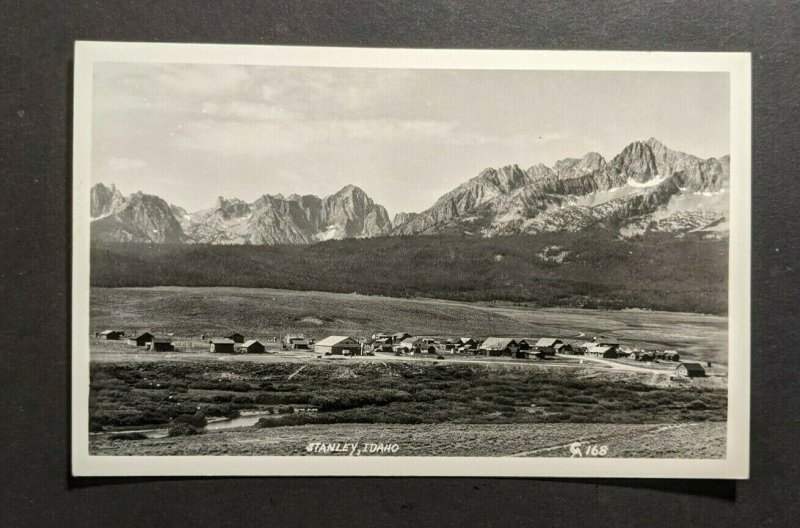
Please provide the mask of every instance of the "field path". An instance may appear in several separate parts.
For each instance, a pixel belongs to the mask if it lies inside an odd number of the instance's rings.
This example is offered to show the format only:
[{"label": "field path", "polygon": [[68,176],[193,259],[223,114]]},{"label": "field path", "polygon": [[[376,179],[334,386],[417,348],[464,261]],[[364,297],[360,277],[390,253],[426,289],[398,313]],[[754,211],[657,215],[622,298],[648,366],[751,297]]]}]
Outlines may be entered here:
[{"label": "field path", "polygon": [[[629,432],[604,435],[598,435],[588,438],[573,441],[565,444],[538,448],[533,450],[516,453],[507,456],[516,457],[522,457],[533,456],[545,452],[553,451],[561,449],[569,449],[573,446],[581,447],[587,444],[591,444],[618,438],[627,437],[631,436]],[[654,425],[652,429],[644,431],[644,433],[656,433],[669,430],[689,427],[697,424],[695,423],[678,423],[665,425],[662,424]]]},{"label": "field path", "polygon": [[291,374],[287,377],[287,380],[290,380],[304,369],[306,368],[307,364],[304,364],[297,370]]},{"label": "field path", "polygon": [[[584,356],[580,359],[587,361],[603,364],[614,369],[636,372],[648,373],[665,374],[665,370],[654,369],[608,361],[604,359],[588,356]],[[572,356],[559,356],[562,357],[574,357]]]}]

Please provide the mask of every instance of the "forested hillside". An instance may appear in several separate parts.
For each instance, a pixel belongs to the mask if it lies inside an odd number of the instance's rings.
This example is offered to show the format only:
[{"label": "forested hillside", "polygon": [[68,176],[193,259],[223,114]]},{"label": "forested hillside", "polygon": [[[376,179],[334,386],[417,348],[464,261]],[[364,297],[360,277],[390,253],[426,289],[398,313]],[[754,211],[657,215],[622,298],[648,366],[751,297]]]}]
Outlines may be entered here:
[{"label": "forested hillside", "polygon": [[566,306],[620,309],[637,308],[722,314],[727,313],[727,240],[706,240],[696,237],[676,238],[670,235],[654,234],[624,239],[604,230],[479,238],[463,235],[409,236],[338,240],[309,245],[241,246],[183,245],[119,243],[93,245],[91,259],[91,285],[109,287],[166,285],[264,287],[410,297],[416,296],[469,301],[499,300],[530,303],[540,306]]}]

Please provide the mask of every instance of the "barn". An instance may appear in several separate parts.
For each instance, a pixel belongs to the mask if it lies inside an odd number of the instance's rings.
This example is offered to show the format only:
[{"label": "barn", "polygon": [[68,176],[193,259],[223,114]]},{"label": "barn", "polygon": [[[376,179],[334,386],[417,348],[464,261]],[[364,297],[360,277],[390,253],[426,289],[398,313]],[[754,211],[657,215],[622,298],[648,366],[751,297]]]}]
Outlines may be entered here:
[{"label": "barn", "polygon": [[617,352],[615,347],[607,346],[595,345],[588,349],[586,353],[588,355],[596,357],[609,358],[617,358]]},{"label": "barn", "polygon": [[126,334],[122,331],[112,330],[104,330],[97,335],[98,338],[109,340],[118,340]]},{"label": "barn", "polygon": [[519,348],[517,341],[512,338],[489,337],[480,345],[479,352],[488,356],[504,356],[502,355],[515,356]]},{"label": "barn", "polygon": [[234,353],[234,347],[235,343],[232,339],[228,338],[214,338],[209,341],[210,345],[209,350],[213,353]]},{"label": "barn", "polygon": [[555,338],[545,337],[538,340],[534,346],[538,350],[540,354],[547,356],[548,355],[552,356],[556,354],[556,345],[563,345],[563,341],[559,339]]},{"label": "barn", "polygon": [[153,351],[173,351],[174,347],[170,338],[166,337],[153,337],[152,340],[147,343],[146,348]]},{"label": "barn", "polygon": [[329,336],[315,344],[315,352],[320,354],[331,355],[357,355],[361,353],[361,344],[355,339],[348,336]]},{"label": "barn", "polygon": [[147,332],[143,332],[127,340],[127,344],[134,346],[145,346],[149,342],[155,338],[152,333]]},{"label": "barn", "polygon": [[302,334],[289,334],[285,336],[284,341],[285,347],[289,349],[309,349],[310,345],[308,339]]},{"label": "barn", "polygon": [[253,339],[246,341],[237,348],[242,353],[252,353],[259,354],[265,352],[265,346],[257,340]]},{"label": "barn", "polygon": [[235,343],[240,343],[240,344],[244,342],[244,336],[237,332],[235,332],[223,337],[233,341]]},{"label": "barn", "polygon": [[706,374],[704,369],[699,363],[693,362],[681,362],[676,368],[676,375],[684,377],[705,377]]}]

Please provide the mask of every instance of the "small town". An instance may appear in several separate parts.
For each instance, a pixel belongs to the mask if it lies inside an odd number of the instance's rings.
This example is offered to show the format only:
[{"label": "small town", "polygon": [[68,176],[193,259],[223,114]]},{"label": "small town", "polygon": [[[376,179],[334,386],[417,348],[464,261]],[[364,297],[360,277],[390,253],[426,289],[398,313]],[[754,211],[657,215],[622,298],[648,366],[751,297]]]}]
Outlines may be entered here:
[{"label": "small town", "polygon": [[468,356],[546,361],[557,356],[579,356],[591,358],[674,365],[674,376],[684,378],[706,377],[706,368],[713,366],[711,362],[683,361],[678,350],[671,349],[659,350],[636,348],[622,344],[615,338],[600,336],[584,341],[553,337],[461,337],[415,336],[405,332],[387,333],[375,333],[368,337],[333,335],[317,340],[302,334],[289,334],[256,339],[234,331],[219,337],[199,336],[195,339],[177,340],[171,335],[157,335],[146,330],[129,334],[122,330],[107,329],[94,334],[94,339],[110,341],[124,341],[132,350],[154,352],[175,352],[183,350],[177,343],[185,344],[187,349],[195,351],[205,345],[211,354],[274,354],[278,352],[312,352],[319,358],[342,358],[359,356],[393,355],[411,357],[423,355],[441,360],[454,356]]}]

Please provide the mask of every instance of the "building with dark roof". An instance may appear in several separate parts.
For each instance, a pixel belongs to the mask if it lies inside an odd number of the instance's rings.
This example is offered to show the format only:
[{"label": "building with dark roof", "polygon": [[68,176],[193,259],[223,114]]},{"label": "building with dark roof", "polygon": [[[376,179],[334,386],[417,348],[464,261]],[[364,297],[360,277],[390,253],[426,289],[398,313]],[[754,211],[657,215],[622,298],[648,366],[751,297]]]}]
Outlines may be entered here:
[{"label": "building with dark roof", "polygon": [[228,338],[214,338],[209,341],[210,345],[210,352],[215,353],[234,353],[234,347],[235,343],[232,339]]}]

